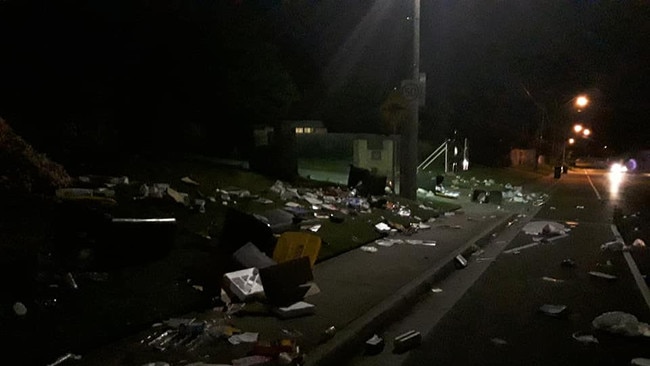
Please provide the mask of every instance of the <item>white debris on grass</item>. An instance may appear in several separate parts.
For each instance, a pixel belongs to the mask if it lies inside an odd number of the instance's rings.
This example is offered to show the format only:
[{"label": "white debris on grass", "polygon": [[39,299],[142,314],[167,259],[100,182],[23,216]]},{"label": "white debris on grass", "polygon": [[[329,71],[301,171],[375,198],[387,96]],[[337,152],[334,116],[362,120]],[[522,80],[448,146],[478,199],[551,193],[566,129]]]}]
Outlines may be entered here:
[{"label": "white debris on grass", "polygon": [[627,245],[623,242],[618,240],[607,242],[601,245],[601,250],[606,251],[627,251],[638,248],[645,248],[646,246],[644,241],[638,238],[630,245]]},{"label": "white debris on grass", "polygon": [[252,343],[257,342],[258,338],[258,333],[250,332],[245,332],[243,333],[234,335],[228,338],[228,340],[231,344],[236,345],[243,343]]},{"label": "white debris on grass", "polygon": [[650,359],[646,358],[635,358],[630,361],[630,365],[633,366],[650,366]]},{"label": "white debris on grass", "polygon": [[23,316],[27,313],[27,309],[25,305],[21,302],[15,302],[13,306],[14,313],[19,316]]},{"label": "white debris on grass", "polygon": [[636,316],[622,311],[613,311],[609,312],[606,312],[596,317],[592,322],[592,326],[596,329],[607,331],[614,334],[634,337],[637,336],[650,336],[650,328],[648,323],[640,322]]},{"label": "white debris on grass", "polygon": [[579,331],[572,333],[573,340],[574,339],[584,344],[588,344],[593,343],[597,344],[599,343],[598,339],[594,336],[590,334],[587,334],[583,332]]},{"label": "white debris on grass", "polygon": [[360,249],[365,252],[374,253],[378,251],[378,249],[377,248],[372,246],[364,245],[365,246],[361,246]]},{"label": "white debris on grass", "polygon": [[557,222],[549,221],[531,221],[525,225],[522,229],[522,231],[529,235],[542,235],[546,236],[559,235],[564,235],[570,231],[570,229],[565,227],[564,225]]}]

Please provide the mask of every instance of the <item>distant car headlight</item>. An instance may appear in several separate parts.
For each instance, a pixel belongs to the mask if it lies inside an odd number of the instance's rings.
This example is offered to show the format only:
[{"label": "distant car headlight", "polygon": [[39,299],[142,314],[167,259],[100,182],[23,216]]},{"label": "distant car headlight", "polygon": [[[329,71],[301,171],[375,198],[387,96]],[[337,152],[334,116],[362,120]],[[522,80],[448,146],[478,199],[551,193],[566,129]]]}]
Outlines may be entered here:
[{"label": "distant car headlight", "polygon": [[622,173],[627,172],[627,167],[624,165],[619,163],[615,163],[610,166],[610,172],[615,173]]}]

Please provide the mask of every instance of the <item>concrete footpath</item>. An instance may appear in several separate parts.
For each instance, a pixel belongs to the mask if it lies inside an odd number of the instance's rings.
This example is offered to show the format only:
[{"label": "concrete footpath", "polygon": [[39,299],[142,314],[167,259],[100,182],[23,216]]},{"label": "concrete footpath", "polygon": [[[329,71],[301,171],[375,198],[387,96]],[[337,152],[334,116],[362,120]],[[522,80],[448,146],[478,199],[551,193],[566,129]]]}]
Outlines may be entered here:
[{"label": "concrete footpath", "polygon": [[[432,285],[454,271],[459,270],[456,257],[461,254],[467,256],[475,249],[486,244],[494,234],[511,224],[514,218],[531,213],[537,209],[532,203],[505,203],[500,204],[471,202],[468,194],[464,191],[459,198],[451,200],[463,206],[460,210],[428,222],[429,227],[407,236],[389,236],[388,239],[401,239],[406,242],[385,246],[370,242],[368,246],[378,249],[373,252],[356,249],[317,264],[313,269],[314,280],[320,291],[314,295],[308,296],[305,301],[316,306],[314,314],[291,319],[282,319],[262,313],[247,312],[234,314],[228,321],[243,332],[258,333],[258,339],[270,341],[289,337],[294,338],[304,356],[304,365],[326,365],[345,364],[345,360],[364,346],[364,342],[382,327],[416,303],[419,296],[431,290]],[[165,350],[155,350],[148,346],[146,341],[155,337],[152,330],[84,356],[74,364],[103,365],[144,365],[155,362],[172,365],[185,365],[197,362],[208,364],[233,364],[232,360],[246,356],[253,347],[251,343],[232,344],[227,341],[201,345],[197,347],[170,347]],[[214,323],[222,313],[209,312],[202,314],[195,314],[196,318]],[[542,186],[551,187],[554,180],[549,178]]]}]

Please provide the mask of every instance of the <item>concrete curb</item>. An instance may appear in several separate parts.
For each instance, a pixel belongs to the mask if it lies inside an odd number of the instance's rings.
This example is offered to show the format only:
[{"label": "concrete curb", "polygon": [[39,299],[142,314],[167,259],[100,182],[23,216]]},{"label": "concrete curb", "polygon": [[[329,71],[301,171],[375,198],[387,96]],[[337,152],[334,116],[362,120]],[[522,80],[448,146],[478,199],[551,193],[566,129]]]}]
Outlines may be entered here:
[{"label": "concrete curb", "polygon": [[344,364],[348,358],[362,347],[365,340],[370,338],[378,328],[384,326],[402,312],[407,311],[413,304],[417,302],[417,298],[428,292],[433,284],[443,279],[456,270],[455,259],[460,253],[466,255],[475,244],[482,248],[489,240],[492,233],[503,227],[518,214],[513,213],[497,221],[470,240],[463,246],[439,262],[437,266],[433,267],[401,288],[395,293],[374,307],[370,311],[353,321],[337,332],[335,336],[327,342],[306,354],[306,365],[317,366]]}]

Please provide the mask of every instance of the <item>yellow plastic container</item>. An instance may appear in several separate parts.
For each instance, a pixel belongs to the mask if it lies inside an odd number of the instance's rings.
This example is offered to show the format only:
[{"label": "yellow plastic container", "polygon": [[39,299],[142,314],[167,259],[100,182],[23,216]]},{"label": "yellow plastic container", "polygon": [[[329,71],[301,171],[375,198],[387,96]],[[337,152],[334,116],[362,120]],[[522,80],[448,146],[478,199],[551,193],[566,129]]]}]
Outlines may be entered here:
[{"label": "yellow plastic container", "polygon": [[314,265],[321,247],[321,238],[318,236],[310,233],[293,231],[288,231],[281,234],[274,249],[273,258],[276,262],[280,263],[299,258],[305,256],[309,257],[310,264],[313,269]]}]

